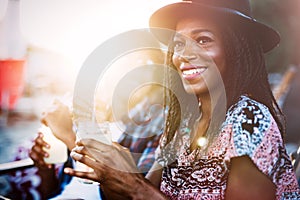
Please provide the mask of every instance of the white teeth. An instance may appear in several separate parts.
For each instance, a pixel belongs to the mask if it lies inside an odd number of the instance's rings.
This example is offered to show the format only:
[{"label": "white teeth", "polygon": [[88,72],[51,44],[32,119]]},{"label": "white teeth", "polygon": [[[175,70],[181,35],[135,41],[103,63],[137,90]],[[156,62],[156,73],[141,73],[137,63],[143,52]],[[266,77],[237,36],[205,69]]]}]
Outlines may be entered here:
[{"label": "white teeth", "polygon": [[182,71],[183,75],[191,75],[199,73],[201,73],[206,69],[204,68],[198,68],[194,69],[184,70]]}]

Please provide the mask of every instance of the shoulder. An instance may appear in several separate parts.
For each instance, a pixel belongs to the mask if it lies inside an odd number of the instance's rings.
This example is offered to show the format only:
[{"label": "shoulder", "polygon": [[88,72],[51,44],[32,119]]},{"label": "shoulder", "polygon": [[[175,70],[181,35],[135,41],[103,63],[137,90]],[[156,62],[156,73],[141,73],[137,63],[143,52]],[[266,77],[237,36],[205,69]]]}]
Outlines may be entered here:
[{"label": "shoulder", "polygon": [[241,96],[238,102],[230,107],[226,115],[226,124],[231,124],[233,127],[233,131],[235,132],[239,132],[241,131],[249,134],[260,133],[264,132],[269,128],[271,124],[272,118],[271,114],[268,108],[263,104],[254,100],[247,96]]},{"label": "shoulder", "polygon": [[235,157],[236,156],[248,155],[251,158],[255,157],[261,150],[260,147],[267,145],[272,149],[276,148],[274,144],[269,142],[269,138],[281,138],[280,133],[281,132],[277,131],[276,124],[268,108],[264,105],[246,96],[241,96],[239,100],[236,104],[232,105],[228,111],[226,116],[226,120],[223,128],[230,127],[230,133],[231,143],[233,151],[231,156]]}]

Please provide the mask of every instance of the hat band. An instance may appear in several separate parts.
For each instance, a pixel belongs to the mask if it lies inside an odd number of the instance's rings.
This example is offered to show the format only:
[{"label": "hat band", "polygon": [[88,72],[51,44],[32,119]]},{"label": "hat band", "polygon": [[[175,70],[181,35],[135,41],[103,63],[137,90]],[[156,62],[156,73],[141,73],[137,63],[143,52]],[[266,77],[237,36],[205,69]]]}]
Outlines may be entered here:
[{"label": "hat band", "polygon": [[249,1],[247,0],[182,0],[185,2],[189,2],[195,4],[202,4],[207,6],[211,6],[224,9],[230,9],[232,13],[233,10],[234,11],[240,13],[244,16],[248,18],[252,18],[251,10]]}]

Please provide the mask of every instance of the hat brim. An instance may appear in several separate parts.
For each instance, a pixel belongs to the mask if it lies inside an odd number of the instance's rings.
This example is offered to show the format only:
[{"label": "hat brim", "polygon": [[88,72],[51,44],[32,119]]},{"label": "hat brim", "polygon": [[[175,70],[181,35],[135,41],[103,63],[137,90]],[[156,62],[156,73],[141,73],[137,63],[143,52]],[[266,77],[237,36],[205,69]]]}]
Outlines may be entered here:
[{"label": "hat brim", "polygon": [[[255,36],[252,38],[257,38],[260,42],[265,53],[271,50],[279,44],[280,40],[280,36],[278,32],[269,26],[259,22],[254,19],[235,10],[230,9],[211,6],[205,4],[188,2],[178,2],[163,7],[154,12],[150,18],[149,23],[150,28],[153,29],[157,28],[162,29],[168,29],[175,30],[177,21],[182,18],[195,15],[203,14],[203,12],[211,14],[225,15],[234,19],[239,26],[245,28],[246,33]],[[166,34],[160,34],[159,31],[153,31],[156,36],[162,43],[167,44],[170,37],[166,37]]]}]

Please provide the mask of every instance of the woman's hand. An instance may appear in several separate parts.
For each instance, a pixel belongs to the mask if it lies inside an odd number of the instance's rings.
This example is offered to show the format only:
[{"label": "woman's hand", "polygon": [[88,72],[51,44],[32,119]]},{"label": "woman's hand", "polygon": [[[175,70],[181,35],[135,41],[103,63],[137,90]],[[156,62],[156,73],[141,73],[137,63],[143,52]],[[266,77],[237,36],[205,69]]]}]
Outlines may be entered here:
[{"label": "woman's hand", "polygon": [[105,144],[92,139],[83,139],[77,142],[77,146],[72,150],[71,155],[74,160],[81,162],[95,170],[92,172],[81,172],[68,168],[65,169],[65,173],[82,178],[87,178],[99,182],[104,191],[112,194],[121,196],[127,198],[131,198],[136,195],[142,195],[139,193],[140,189],[145,190],[147,189],[156,190],[143,176],[138,170],[134,161],[129,151],[117,143],[110,145]]},{"label": "woman's hand", "polygon": [[50,128],[54,135],[59,139],[66,144],[69,150],[74,149],[75,145],[76,136],[73,130],[73,126],[71,114],[69,107],[57,100],[56,99],[49,109],[45,112],[44,111],[43,115],[40,121]]},{"label": "woman's hand", "polygon": [[49,154],[43,149],[46,148],[50,148],[49,144],[44,141],[43,138],[43,133],[39,132],[37,138],[35,138],[34,143],[34,144],[31,149],[29,153],[30,158],[33,160],[35,165],[40,168],[52,168],[52,165],[50,164],[45,163],[44,159],[45,157],[49,157]]},{"label": "woman's hand", "polygon": [[84,178],[86,178],[102,183],[106,182],[106,177],[112,176],[117,179],[120,177],[114,175],[117,174],[130,173],[139,175],[139,172],[133,159],[128,149],[122,146],[117,143],[112,143],[112,145],[108,145],[93,139],[82,139],[76,142],[77,146],[73,149],[71,153],[71,157],[75,160],[83,163],[94,169],[93,173],[77,173],[71,174]]}]

